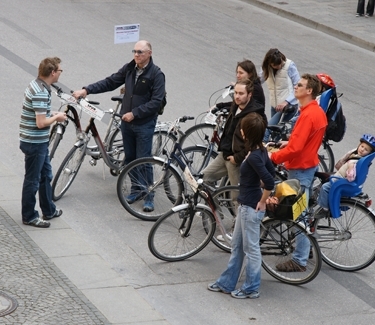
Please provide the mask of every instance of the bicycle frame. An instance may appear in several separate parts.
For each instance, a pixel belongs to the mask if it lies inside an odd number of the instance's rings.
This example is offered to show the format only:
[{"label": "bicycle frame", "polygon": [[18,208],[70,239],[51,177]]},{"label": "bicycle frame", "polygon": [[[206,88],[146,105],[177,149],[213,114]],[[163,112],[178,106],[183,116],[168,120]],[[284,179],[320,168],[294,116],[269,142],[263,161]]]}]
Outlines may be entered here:
[{"label": "bicycle frame", "polygon": [[[188,202],[177,206],[172,208],[173,212],[178,212],[189,208],[189,221],[186,217],[182,222],[179,229],[182,236],[188,237],[191,228],[191,224],[193,223],[195,215],[194,211],[196,207],[206,210],[212,213],[218,226],[221,233],[225,241],[230,245],[230,241],[226,235],[226,231],[224,227],[220,217],[216,214],[217,208],[216,204],[214,201],[211,193],[207,186],[205,186],[201,178],[198,182],[192,176],[192,184],[189,183],[190,186],[196,186],[193,197],[187,197]],[[197,203],[198,196],[202,197],[208,205]],[[185,227],[187,221],[188,225]],[[183,231],[181,230],[186,229]]]},{"label": "bicycle frame", "polygon": [[[95,159],[103,158],[104,161],[109,168],[119,172],[122,168],[124,164],[117,164],[112,161],[109,155],[114,152],[106,152],[106,145],[101,139],[98,131],[95,124],[95,119],[101,120],[106,112],[112,114],[111,122],[106,131],[110,130],[115,117],[117,113],[116,113],[111,110],[107,112],[103,111],[97,107],[94,106],[87,101],[83,99],[79,100],[79,105],[81,109],[91,116],[91,117],[85,131],[78,134],[78,140],[75,144],[76,148],[77,147],[85,146],[85,154],[91,156]],[[91,132],[97,146],[87,146],[90,139],[89,132]],[[109,135],[107,131],[106,140]]]}]

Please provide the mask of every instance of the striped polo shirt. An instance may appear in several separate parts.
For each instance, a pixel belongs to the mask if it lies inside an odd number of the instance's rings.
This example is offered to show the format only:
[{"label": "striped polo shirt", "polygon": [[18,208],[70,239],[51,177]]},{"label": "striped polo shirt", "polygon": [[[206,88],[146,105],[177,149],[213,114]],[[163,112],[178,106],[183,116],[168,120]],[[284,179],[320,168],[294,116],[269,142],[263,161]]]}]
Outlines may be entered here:
[{"label": "striped polo shirt", "polygon": [[47,118],[50,117],[51,105],[51,93],[50,86],[40,79],[38,78],[31,82],[25,91],[22,111],[20,123],[20,133],[19,135],[20,141],[31,143],[43,143],[49,141],[49,126],[39,129],[36,124],[36,115],[45,114]]}]

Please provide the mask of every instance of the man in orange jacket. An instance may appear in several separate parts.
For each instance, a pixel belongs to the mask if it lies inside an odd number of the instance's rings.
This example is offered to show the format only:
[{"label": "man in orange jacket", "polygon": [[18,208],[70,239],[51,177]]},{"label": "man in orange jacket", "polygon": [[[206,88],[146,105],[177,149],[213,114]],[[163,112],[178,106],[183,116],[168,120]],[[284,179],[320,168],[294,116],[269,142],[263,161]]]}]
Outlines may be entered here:
[{"label": "man in orange jacket", "polygon": [[[320,145],[321,145],[327,124],[327,119],[325,114],[314,98],[319,94],[320,86],[320,80],[314,75],[308,74],[304,74],[294,88],[294,93],[300,104],[300,115],[293,130],[289,140],[282,143],[279,151],[270,154],[271,160],[276,164],[285,163],[285,167],[289,170],[289,179],[298,179],[307,196],[307,203],[309,200],[309,193],[319,161],[318,152]],[[310,248],[308,240],[304,235],[297,236],[296,248],[290,261],[276,265],[277,270],[284,272],[305,272]]]}]

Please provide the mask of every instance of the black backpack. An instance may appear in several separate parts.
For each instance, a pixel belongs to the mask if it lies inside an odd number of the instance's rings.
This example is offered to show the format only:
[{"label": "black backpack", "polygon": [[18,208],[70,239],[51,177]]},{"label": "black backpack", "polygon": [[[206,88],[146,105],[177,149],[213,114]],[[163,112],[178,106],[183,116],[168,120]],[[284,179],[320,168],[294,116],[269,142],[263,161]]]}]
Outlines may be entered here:
[{"label": "black backpack", "polygon": [[[166,91],[162,100],[161,105],[159,109],[158,114],[161,115],[164,113],[164,109],[167,103],[167,93]],[[151,79],[154,81],[156,73],[161,69],[155,65],[154,66],[154,67]]]},{"label": "black backpack", "polygon": [[342,94],[338,97],[335,88],[331,96],[329,105],[326,114],[328,123],[325,134],[325,138],[328,140],[331,140],[335,142],[340,142],[343,138],[345,134],[346,130],[346,119],[343,113],[342,104],[338,99]]}]

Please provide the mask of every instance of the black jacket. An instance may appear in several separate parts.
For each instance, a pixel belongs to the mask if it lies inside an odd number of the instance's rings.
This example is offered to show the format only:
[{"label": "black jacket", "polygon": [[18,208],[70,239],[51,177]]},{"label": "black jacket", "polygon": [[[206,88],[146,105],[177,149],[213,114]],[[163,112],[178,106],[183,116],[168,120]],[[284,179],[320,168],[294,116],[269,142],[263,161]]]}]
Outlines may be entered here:
[{"label": "black jacket", "polygon": [[245,147],[245,143],[240,132],[240,125],[241,119],[251,112],[255,112],[262,116],[267,124],[267,118],[265,114],[265,110],[264,105],[259,104],[252,96],[250,100],[244,109],[240,113],[236,115],[238,107],[235,103],[233,103],[228,116],[220,142],[218,150],[223,152],[224,158],[233,155],[235,160],[237,164],[241,164],[247,154]]},{"label": "black jacket", "polygon": [[157,117],[162,101],[165,95],[165,77],[162,71],[153,62],[152,57],[144,71],[139,77],[135,85],[136,65],[134,60],[125,65],[115,73],[108,77],[102,80],[84,87],[88,94],[96,94],[114,90],[119,87],[125,84],[125,92],[122,103],[121,114],[132,112],[134,116],[134,120],[131,123],[139,125],[147,122]]}]

